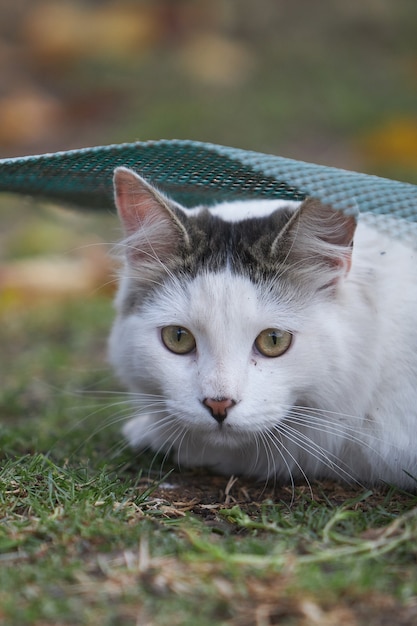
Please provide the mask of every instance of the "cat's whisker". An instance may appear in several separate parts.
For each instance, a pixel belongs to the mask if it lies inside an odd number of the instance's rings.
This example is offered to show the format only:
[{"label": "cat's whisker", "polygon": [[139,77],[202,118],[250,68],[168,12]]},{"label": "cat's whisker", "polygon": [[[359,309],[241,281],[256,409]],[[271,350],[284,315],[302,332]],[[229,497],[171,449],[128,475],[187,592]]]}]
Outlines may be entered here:
[{"label": "cat's whisker", "polygon": [[124,411],[119,411],[116,417],[113,415],[110,422],[106,421],[105,426],[111,425],[120,421],[125,421],[126,415],[129,417],[137,415],[137,413],[146,410],[148,414],[157,414],[165,412],[165,404],[161,401],[159,405],[154,401],[145,405],[142,402],[139,406],[130,400],[124,400],[122,401],[115,402],[108,404],[100,405],[92,411],[86,415],[80,420],[70,427],[75,428],[85,421],[90,419],[104,411],[107,411],[111,409],[123,407]]},{"label": "cat's whisker", "polygon": [[383,461],[383,457],[375,445],[372,445],[367,439],[371,438],[376,443],[383,443],[397,449],[398,446],[391,442],[385,442],[381,437],[377,437],[374,433],[366,432],[366,437],[357,435],[357,429],[347,424],[340,424],[334,423],[317,415],[315,416],[306,415],[302,413],[298,413],[294,411],[291,415],[291,423],[298,424],[312,430],[326,434],[330,434],[358,445],[358,447],[366,448],[374,454],[378,455]]},{"label": "cat's whisker", "polygon": [[267,472],[267,476],[265,479],[265,487],[268,481],[268,477],[270,474],[270,457],[269,455],[270,451],[268,443],[265,439],[264,433],[261,431],[254,433],[254,442],[256,447],[255,452],[255,456],[252,460],[251,466],[248,473],[252,473],[256,475],[257,467],[260,462],[261,458],[260,451],[262,446],[263,452],[266,452]]},{"label": "cat's whisker", "polygon": [[[275,472],[276,466],[274,455],[267,437],[264,433],[256,433],[255,439],[258,441],[259,438],[262,444],[263,450],[266,455],[267,468],[265,473],[265,477],[263,485],[263,490],[266,490],[272,476],[275,484],[276,476]],[[259,453],[260,451],[258,446],[257,453],[257,463],[254,470],[256,473],[256,468],[261,458]]]},{"label": "cat's whisker", "polygon": [[[145,437],[159,437],[160,433],[164,435],[163,440],[156,449],[153,447],[147,446],[140,449],[140,452],[144,452],[150,448],[154,453],[149,466],[149,476],[151,473],[159,457],[163,452],[163,456],[159,466],[159,473],[163,473],[163,468],[175,444],[177,439],[181,434],[183,427],[178,421],[174,415],[166,414],[166,410],[163,410],[165,414],[163,418],[159,417],[157,421],[151,423],[142,431]],[[126,440],[126,445],[120,448],[122,451],[131,447],[130,443]],[[133,416],[134,419],[141,418],[136,413]],[[144,421],[150,413],[143,415]]]},{"label": "cat's whisker", "polygon": [[[164,432],[164,440],[156,450],[150,466],[152,468],[158,455],[164,453],[161,463],[160,471],[162,472],[163,468],[173,449],[176,447],[178,452],[183,439],[186,434],[186,430],[174,415],[168,415],[167,420],[170,430]],[[156,427],[153,431],[152,426],[148,432],[152,435],[152,431],[158,434],[158,430]],[[179,440],[179,445],[176,444]]]},{"label": "cat's whisker", "polygon": [[348,420],[357,420],[363,422],[364,418],[358,415],[350,413],[345,413],[333,410],[305,406],[297,404],[295,405],[289,405],[286,407],[288,410],[297,409],[304,411],[309,414],[321,416],[324,415],[328,415],[331,417],[335,416],[341,418]]},{"label": "cat's whisker", "polygon": [[297,458],[293,455],[285,444],[282,437],[283,433],[277,428],[271,428],[266,431],[270,440],[278,452],[286,467],[288,472],[292,488],[293,498],[295,493],[295,482],[293,472],[285,456],[286,454],[291,459],[303,478],[310,492],[312,499],[313,497],[313,491],[308,477],[306,473]]},{"label": "cat's whisker", "polygon": [[316,442],[302,432],[294,428],[287,422],[282,422],[276,427],[278,431],[284,435],[287,440],[294,444],[320,463],[326,464],[329,468],[333,469],[334,463],[330,459],[327,452]]},{"label": "cat's whisker", "polygon": [[267,452],[267,472],[265,480],[265,488],[272,475],[273,476],[275,485],[277,470],[277,462],[274,454],[272,448],[277,451],[287,470],[292,492],[292,496],[291,505],[295,496],[295,484],[293,474],[288,462],[282,450],[283,446],[282,441],[277,442],[276,433],[272,437],[272,433],[268,431],[260,431],[255,434],[260,437]]},{"label": "cat's whisker", "polygon": [[[124,392],[107,390],[105,391],[92,391],[76,391],[76,396],[90,396],[99,397],[100,403],[85,405],[83,412],[83,417],[72,423],[65,431],[67,435],[80,427],[86,422],[90,421],[102,413],[107,413],[113,409],[117,409],[116,413],[114,412],[100,423],[94,429],[90,429],[89,433],[72,453],[73,455],[104,430],[109,429],[116,425],[127,422],[145,410],[147,415],[157,416],[166,413],[166,407],[164,398],[159,394],[154,394],[134,392]],[[108,396],[117,398],[118,399],[110,403],[104,401]],[[82,410],[83,406],[77,405],[77,411]],[[59,440],[54,444],[59,446]],[[126,400],[123,396],[127,396]],[[88,413],[85,409],[89,409]]]},{"label": "cat's whisker", "polygon": [[[107,420],[103,423],[99,425],[89,433],[77,447],[72,451],[72,455],[76,454],[82,448],[104,430],[106,430],[118,424],[123,423],[127,421],[136,415],[130,410],[127,414],[113,416]],[[77,422],[77,424],[71,427],[71,430],[79,426],[81,424]],[[91,417],[92,416],[87,416],[87,417],[80,421],[82,422]]]},{"label": "cat's whisker", "polygon": [[[254,436],[255,450],[255,456],[251,461],[251,466],[249,472],[251,473],[255,473],[257,465],[258,465],[260,457],[260,444],[259,440],[262,439],[262,433],[260,432],[255,432]],[[250,458],[250,454],[249,453],[248,458]]]},{"label": "cat's whisker", "polygon": [[[189,456],[188,449],[183,456],[181,450],[185,440],[188,447],[189,443],[189,437],[187,437],[188,434],[187,429],[182,426],[181,427],[182,429],[177,436],[178,444],[176,447],[176,452],[178,465],[181,470],[181,456],[188,460]],[[176,441],[173,442],[176,443]]]},{"label": "cat's whisker", "polygon": [[[324,433],[331,432],[339,435],[343,438],[348,437],[354,440],[357,430],[349,425],[330,421],[328,416],[327,419],[323,418],[318,415],[311,415],[300,412],[298,412],[294,409],[289,415],[286,421],[299,424],[304,426]],[[363,441],[359,437],[357,441]]]},{"label": "cat's whisker", "polygon": [[118,438],[110,448],[106,452],[107,457],[112,460],[116,459],[127,450],[132,449],[128,441],[122,438]]},{"label": "cat's whisker", "polygon": [[288,440],[293,443],[299,448],[304,451],[310,456],[318,461],[319,465],[323,465],[327,467],[340,478],[348,482],[352,482],[357,484],[363,486],[350,472],[351,468],[344,469],[340,463],[340,459],[335,455],[326,450],[321,446],[303,433],[293,428],[288,424],[280,423],[280,429]]},{"label": "cat's whisker", "polygon": [[[292,407],[288,407],[288,419],[293,423],[299,424],[316,431],[334,435],[353,442],[363,447],[369,448],[373,453],[378,454],[377,448],[369,443],[366,439],[371,439],[375,442],[390,445],[395,448],[397,447],[394,443],[386,441],[369,430],[366,431],[366,437],[358,435],[358,426],[363,426],[366,422],[366,418],[362,418],[358,416],[339,412],[297,405]],[[349,422],[356,419],[361,423],[357,426],[349,424]],[[338,421],[331,421],[335,416]],[[339,421],[341,417],[344,421]]]}]

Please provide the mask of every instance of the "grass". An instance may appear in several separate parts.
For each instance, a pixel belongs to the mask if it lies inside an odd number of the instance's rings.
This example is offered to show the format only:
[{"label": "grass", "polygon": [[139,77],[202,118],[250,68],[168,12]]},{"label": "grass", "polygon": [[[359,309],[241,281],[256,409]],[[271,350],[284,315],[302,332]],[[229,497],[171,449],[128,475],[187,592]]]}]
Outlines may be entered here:
[{"label": "grass", "polygon": [[59,304],[4,310],[0,333],[2,348],[0,410],[1,422],[0,519],[0,622],[9,625],[183,625],[354,624],[414,624],[417,618],[417,497],[394,489],[370,492],[330,483],[313,483],[313,495],[305,485],[292,489],[209,475],[203,471],[180,471],[148,454],[136,459],[123,445],[114,417],[119,410],[114,403],[123,399],[105,364],[105,342],[112,315],[110,300],[97,297]]}]

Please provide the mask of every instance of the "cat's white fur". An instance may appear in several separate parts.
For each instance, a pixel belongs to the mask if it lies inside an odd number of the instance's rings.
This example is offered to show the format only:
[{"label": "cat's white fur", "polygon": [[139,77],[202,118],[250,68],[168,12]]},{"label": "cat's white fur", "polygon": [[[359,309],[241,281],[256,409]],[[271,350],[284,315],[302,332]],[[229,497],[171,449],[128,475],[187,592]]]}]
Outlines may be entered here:
[{"label": "cat's white fur", "polygon": [[[300,202],[284,200],[239,200],[232,202],[224,202],[220,204],[209,207],[211,215],[219,217],[229,222],[236,222],[255,217],[262,217],[267,216],[277,209],[287,207],[290,203],[294,208],[300,205]],[[186,210],[187,214],[191,216],[200,214],[207,207],[201,206]]]},{"label": "cat's white fur", "polygon": [[[128,259],[122,275],[116,305],[119,310],[110,338],[110,359],[118,374],[132,392],[137,414],[124,426],[124,433],[132,447],[172,452],[179,465],[204,465],[222,473],[251,475],[258,478],[275,477],[279,481],[328,477],[363,483],[388,482],[407,488],[416,487],[417,465],[417,261],[413,249],[360,222],[355,233],[351,270],[338,284],[332,299],[312,298],[306,303],[279,301],[262,292],[248,277],[235,275],[227,267],[216,273],[202,270],[192,281],[172,277],[134,312],[122,313],[133,270]],[[263,329],[274,327],[292,331],[294,338],[289,351],[277,358],[268,358],[254,351],[254,340]],[[221,203],[210,210],[225,221],[237,221],[252,215],[267,215],[277,208],[277,200]],[[184,326],[195,335],[198,351],[181,356],[168,351],[161,341],[160,328],[172,324]],[[220,426],[201,402],[206,398],[235,398],[236,404]]]}]

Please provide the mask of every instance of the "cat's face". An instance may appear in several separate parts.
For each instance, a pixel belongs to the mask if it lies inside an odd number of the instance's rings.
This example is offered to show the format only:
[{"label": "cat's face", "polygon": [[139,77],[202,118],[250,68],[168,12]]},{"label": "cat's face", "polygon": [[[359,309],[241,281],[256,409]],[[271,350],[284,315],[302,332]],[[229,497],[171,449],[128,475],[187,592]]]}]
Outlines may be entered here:
[{"label": "cat's face", "polygon": [[[186,212],[157,192],[129,170],[119,168],[115,177],[116,201],[127,238],[124,243],[125,261],[117,303],[119,312],[110,341],[110,357],[123,381],[152,405],[151,396],[164,400],[153,416],[176,423],[173,433],[186,432],[205,443],[240,446],[255,433],[267,430],[285,417],[294,405],[309,399],[310,404],[321,405],[324,379],[328,378],[330,386],[337,367],[338,329],[330,306],[335,293],[349,268],[354,221],[318,203],[286,203],[270,201],[242,204],[244,219],[238,219],[237,204],[214,208],[212,212],[201,209]],[[228,206],[234,218],[227,219]],[[253,217],[258,210],[264,217]]]},{"label": "cat's face", "polygon": [[163,396],[169,413],[189,430],[202,434],[213,443],[226,443],[237,446],[251,433],[266,429],[284,417],[293,405],[300,402],[305,395],[319,403],[323,379],[333,377],[333,357],[336,339],[328,317],[325,330],[321,321],[326,310],[322,300],[315,303],[281,301],[273,294],[266,294],[246,277],[234,275],[226,269],[217,273],[203,273],[189,280],[169,281],[152,295],[137,311],[118,322],[118,331],[113,343],[113,356],[124,380],[131,388]]}]

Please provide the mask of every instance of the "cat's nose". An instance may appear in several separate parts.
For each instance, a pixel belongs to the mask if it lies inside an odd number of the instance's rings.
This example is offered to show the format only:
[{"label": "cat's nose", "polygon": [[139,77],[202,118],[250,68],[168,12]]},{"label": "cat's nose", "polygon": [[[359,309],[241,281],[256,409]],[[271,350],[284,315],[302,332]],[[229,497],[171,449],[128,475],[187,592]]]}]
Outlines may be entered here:
[{"label": "cat's nose", "polygon": [[225,420],[227,416],[227,411],[236,404],[235,400],[228,398],[204,398],[203,403],[213,416],[219,424]]}]

